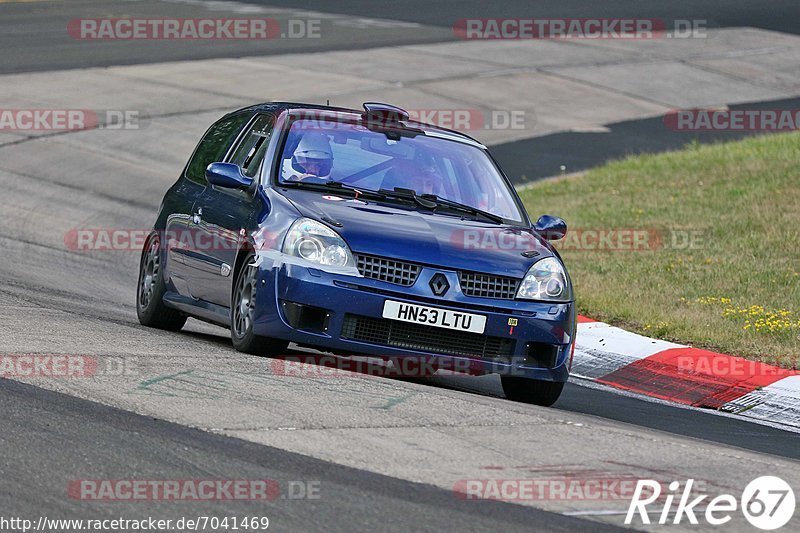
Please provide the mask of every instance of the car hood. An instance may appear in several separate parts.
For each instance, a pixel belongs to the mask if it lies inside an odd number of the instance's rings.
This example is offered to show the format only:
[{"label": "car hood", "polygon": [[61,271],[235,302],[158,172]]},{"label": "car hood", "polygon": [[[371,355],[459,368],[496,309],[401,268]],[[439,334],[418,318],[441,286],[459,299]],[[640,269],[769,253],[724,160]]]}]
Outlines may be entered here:
[{"label": "car hood", "polygon": [[295,205],[302,215],[318,220],[330,226],[345,239],[353,252],[388,257],[460,270],[493,273],[522,278],[532,264],[542,258],[554,255],[548,243],[532,229],[462,219],[458,216],[434,214],[422,208],[418,210],[395,204],[377,203],[371,200],[365,202],[335,195],[299,189],[283,189],[282,193]]}]

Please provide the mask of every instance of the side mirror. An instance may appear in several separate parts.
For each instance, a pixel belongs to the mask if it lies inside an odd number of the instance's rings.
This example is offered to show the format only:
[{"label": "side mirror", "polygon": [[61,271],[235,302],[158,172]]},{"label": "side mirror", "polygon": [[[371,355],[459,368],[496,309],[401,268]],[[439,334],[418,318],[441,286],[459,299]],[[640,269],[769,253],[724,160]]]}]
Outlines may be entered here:
[{"label": "side mirror", "polygon": [[231,163],[224,163],[216,162],[209,165],[205,172],[205,177],[209,183],[223,188],[236,189],[246,189],[252,185],[253,179],[244,175],[239,166]]},{"label": "side mirror", "polygon": [[559,217],[548,215],[542,215],[534,225],[533,228],[546,239],[552,241],[561,239],[567,234],[567,225],[565,221]]}]

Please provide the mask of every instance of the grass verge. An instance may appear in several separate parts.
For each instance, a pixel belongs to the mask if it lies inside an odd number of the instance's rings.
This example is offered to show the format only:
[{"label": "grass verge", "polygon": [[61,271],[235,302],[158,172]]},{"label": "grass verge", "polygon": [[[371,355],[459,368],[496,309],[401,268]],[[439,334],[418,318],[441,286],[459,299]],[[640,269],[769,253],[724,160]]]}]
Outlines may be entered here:
[{"label": "grass verge", "polygon": [[575,285],[579,311],[587,316],[624,327],[638,333],[787,367],[796,367],[800,349],[800,132],[755,137],[735,142],[707,145],[688,145],[685,150],[665,154],[637,156],[614,162],[574,178],[542,182],[520,192],[532,218],[544,213],[563,217],[570,227],[566,240],[557,243]]}]

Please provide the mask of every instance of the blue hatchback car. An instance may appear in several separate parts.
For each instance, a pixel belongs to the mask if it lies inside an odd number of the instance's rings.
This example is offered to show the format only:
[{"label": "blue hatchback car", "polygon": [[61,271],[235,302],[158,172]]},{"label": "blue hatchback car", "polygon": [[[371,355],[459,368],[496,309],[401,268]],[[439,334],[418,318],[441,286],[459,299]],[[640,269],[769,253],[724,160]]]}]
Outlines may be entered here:
[{"label": "blue hatchback car", "polygon": [[560,257],[548,241],[563,238],[567,225],[558,217],[544,216],[532,223],[514,189],[484,145],[464,134],[411,120],[405,110],[385,104],[366,103],[363,111],[292,103],[266,103],[230,113],[211,126],[200,141],[180,177],[164,197],[154,229],[146,241],[141,258],[136,309],[142,325],[177,331],[189,316],[230,328],[235,349],[257,355],[280,355],[290,342],[339,355],[365,355],[393,361],[416,357],[457,368],[459,362],[480,373],[499,373],[508,399],[549,406],[557,400],[569,375],[576,328],[572,283]]}]

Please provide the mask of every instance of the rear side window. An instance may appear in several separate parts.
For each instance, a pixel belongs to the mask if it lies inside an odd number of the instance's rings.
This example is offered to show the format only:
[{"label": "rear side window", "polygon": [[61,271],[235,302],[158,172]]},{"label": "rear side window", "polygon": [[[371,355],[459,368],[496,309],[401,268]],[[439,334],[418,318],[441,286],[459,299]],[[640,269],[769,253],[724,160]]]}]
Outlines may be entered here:
[{"label": "rear side window", "polygon": [[205,183],[205,170],[209,164],[221,161],[241,128],[251,115],[246,113],[223,118],[212,126],[206,133],[198,145],[188,165],[186,175],[188,179],[200,183]]},{"label": "rear side window", "polygon": [[239,145],[229,161],[241,167],[244,174],[250,177],[255,177],[260,167],[264,157],[272,131],[273,125],[273,117],[270,115],[259,115],[248,129]]}]

